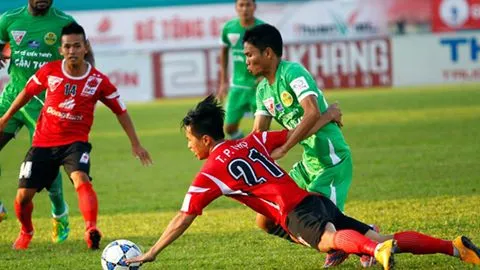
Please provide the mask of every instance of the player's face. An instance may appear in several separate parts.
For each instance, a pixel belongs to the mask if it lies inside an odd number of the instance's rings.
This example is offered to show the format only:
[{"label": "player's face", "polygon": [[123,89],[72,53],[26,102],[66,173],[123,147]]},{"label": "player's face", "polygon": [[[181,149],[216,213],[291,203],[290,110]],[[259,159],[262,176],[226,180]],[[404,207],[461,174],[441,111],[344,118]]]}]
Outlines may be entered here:
[{"label": "player's face", "polygon": [[68,64],[74,64],[72,65],[83,63],[85,56],[87,53],[87,45],[82,34],[71,34],[67,35],[62,35],[62,43],[60,48],[60,52],[66,60]]},{"label": "player's face", "polygon": [[248,71],[253,75],[256,76],[262,75],[264,73],[266,61],[268,61],[268,59],[265,54],[266,51],[262,52],[257,48],[248,42],[245,42],[244,47],[244,53],[246,57],[246,62]]},{"label": "player's face", "polygon": [[236,3],[236,11],[238,16],[243,20],[249,20],[253,19],[255,10],[256,10],[256,4],[251,0],[237,0]]},{"label": "player's face", "polygon": [[209,141],[207,136],[202,136],[201,138],[197,138],[192,131],[191,127],[189,126],[188,125],[185,129],[186,133],[186,136],[188,144],[188,148],[193,152],[196,157],[200,160],[206,159],[209,155],[210,146]]},{"label": "player's face", "polygon": [[36,11],[40,12],[48,10],[51,6],[53,2],[53,0],[29,0],[29,4],[32,9]]}]

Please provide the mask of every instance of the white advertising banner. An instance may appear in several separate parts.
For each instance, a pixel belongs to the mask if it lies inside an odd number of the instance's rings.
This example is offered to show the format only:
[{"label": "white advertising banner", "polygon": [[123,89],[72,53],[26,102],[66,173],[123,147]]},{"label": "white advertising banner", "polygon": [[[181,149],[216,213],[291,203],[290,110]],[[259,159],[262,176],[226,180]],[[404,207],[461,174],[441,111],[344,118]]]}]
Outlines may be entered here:
[{"label": "white advertising banner", "polygon": [[[149,50],[188,49],[218,47],[223,24],[228,20],[236,16],[233,2],[227,4],[168,7],[144,9],[136,9],[76,12],[71,13],[79,23],[84,26],[95,51]],[[345,0],[341,1],[303,1],[286,3],[258,3],[256,16],[266,22],[277,26],[282,33],[286,43],[291,42],[314,41],[330,39],[359,38],[385,35],[387,31],[387,20],[380,14],[385,14],[385,4],[380,0]]]},{"label": "white advertising banner", "polygon": [[[124,101],[149,101],[154,99],[154,92],[152,76],[152,67],[151,54],[146,52],[142,53],[134,53],[98,54],[95,56],[96,66],[100,71],[108,76],[113,84],[117,86],[120,94]],[[3,89],[9,79],[6,69],[2,69],[0,72],[0,93]]]},{"label": "white advertising banner", "polygon": [[117,86],[122,100],[127,101],[151,101],[154,97],[152,74],[152,67],[151,54],[146,52],[141,53],[107,54],[102,55],[100,54],[95,55],[96,66],[101,72],[107,75],[112,83]]},{"label": "white advertising banner", "polygon": [[449,34],[439,34],[400,36],[392,39],[393,53],[393,62],[394,86],[453,83],[480,82],[480,31],[476,32],[461,32]]}]

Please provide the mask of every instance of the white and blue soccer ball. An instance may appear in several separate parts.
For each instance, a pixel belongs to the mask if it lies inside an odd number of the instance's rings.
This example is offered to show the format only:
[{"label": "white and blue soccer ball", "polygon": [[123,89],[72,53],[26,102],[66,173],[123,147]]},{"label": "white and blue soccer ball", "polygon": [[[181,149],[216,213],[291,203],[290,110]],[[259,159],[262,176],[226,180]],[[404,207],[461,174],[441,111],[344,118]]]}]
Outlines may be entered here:
[{"label": "white and blue soccer ball", "polygon": [[101,262],[103,270],[136,270],[140,268],[140,263],[135,263],[127,265],[124,260],[136,257],[142,255],[140,248],[134,243],[128,240],[120,240],[116,240],[107,245],[103,251],[101,258]]}]

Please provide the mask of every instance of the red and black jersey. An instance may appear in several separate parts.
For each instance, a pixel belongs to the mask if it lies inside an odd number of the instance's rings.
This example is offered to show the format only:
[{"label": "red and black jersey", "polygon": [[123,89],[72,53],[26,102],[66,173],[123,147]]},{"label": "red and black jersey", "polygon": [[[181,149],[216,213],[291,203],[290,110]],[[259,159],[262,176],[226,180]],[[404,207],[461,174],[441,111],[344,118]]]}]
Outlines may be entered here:
[{"label": "red and black jersey", "polygon": [[76,141],[84,142],[88,142],[88,137],[93,121],[93,117],[95,106],[99,100],[107,106],[117,115],[124,113],[126,111],[126,107],[120,99],[116,88],[110,81],[107,76],[103,74],[89,64],[87,72],[82,77],[74,77],[68,74],[64,68],[65,62],[60,60],[52,62],[46,64],[41,68],[31,77],[26,86],[26,92],[30,95],[35,95],[45,90],[47,91],[44,106],[39,117],[33,139],[32,145],[36,147],[52,147],[64,145],[72,143]]},{"label": "red and black jersey", "polygon": [[200,215],[205,207],[215,199],[222,195],[230,197],[241,202],[255,211],[268,217],[286,228],[285,221],[287,214],[302,200],[309,194],[305,190],[300,189],[286,172],[282,169],[271,159],[269,154],[276,148],[285,143],[288,131],[281,131],[254,133],[243,139],[222,142],[216,146],[189,188],[184,200],[181,210],[186,213]]}]

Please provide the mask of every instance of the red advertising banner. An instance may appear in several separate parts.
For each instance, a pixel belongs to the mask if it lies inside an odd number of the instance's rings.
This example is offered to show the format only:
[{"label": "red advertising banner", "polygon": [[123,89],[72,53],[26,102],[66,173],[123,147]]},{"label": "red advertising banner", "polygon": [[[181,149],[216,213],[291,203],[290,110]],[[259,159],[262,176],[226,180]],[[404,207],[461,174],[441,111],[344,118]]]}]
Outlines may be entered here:
[{"label": "red advertising banner", "polygon": [[445,32],[463,30],[480,29],[480,0],[433,0],[432,32]]}]

